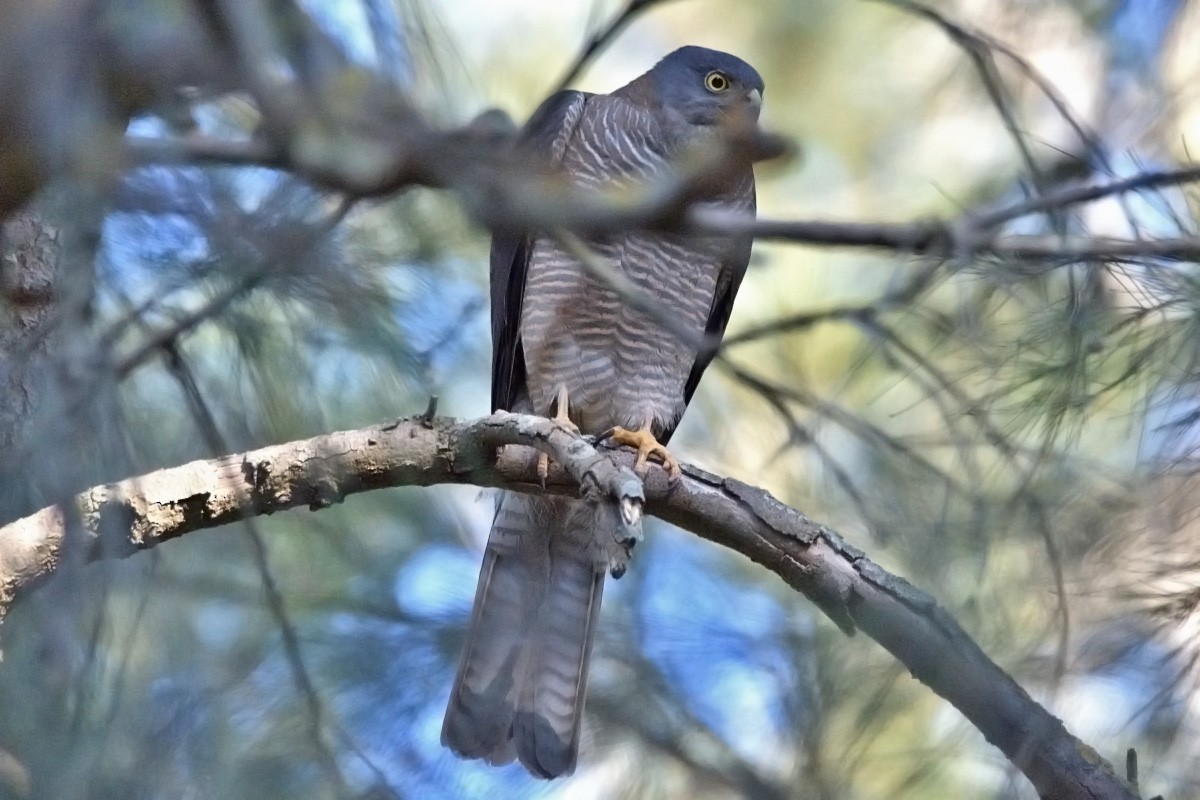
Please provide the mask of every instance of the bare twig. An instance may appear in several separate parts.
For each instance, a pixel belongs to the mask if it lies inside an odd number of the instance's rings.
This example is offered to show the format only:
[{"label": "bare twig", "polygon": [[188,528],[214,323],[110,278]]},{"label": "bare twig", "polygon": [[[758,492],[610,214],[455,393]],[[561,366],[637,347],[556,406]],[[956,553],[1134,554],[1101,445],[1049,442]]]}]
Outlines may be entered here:
[{"label": "bare twig", "polygon": [[[262,263],[254,265],[232,283],[200,306],[183,315],[167,328],[152,332],[131,352],[116,360],[112,368],[118,377],[125,377],[154,356],[172,346],[184,334],[225,312],[229,307],[289,263],[289,257],[301,252],[331,232],[345,218],[352,206],[351,201],[344,201],[325,219],[302,237],[285,241],[276,253],[268,254]],[[123,319],[101,338],[100,353],[105,353],[127,324]],[[134,312],[128,319],[140,320],[139,312]]]},{"label": "bare twig", "polygon": [[[1033,158],[1004,87],[996,71],[992,53],[998,53],[1012,62],[1023,75],[1037,87],[1071,129],[1085,150],[1090,161],[1097,164],[1111,176],[1114,172],[1110,157],[1102,139],[1079,120],[1057,88],[1026,59],[1009,46],[979,31],[970,29],[927,5],[911,0],[886,0],[892,5],[911,12],[933,22],[972,60],[987,93],[1015,144],[1034,183],[1034,202],[1049,189],[1046,174]],[[1137,217],[1129,208],[1125,196],[1117,198],[1135,238],[1140,238],[1140,227]],[[1066,234],[1066,222],[1058,205],[1052,204],[1045,208],[1059,234]]]},{"label": "bare twig", "polygon": [[628,0],[623,10],[603,28],[590,37],[568,69],[555,84],[555,92],[568,88],[577,78],[590,61],[604,49],[628,25],[642,12],[668,0]]},{"label": "bare twig", "polygon": [[974,225],[981,230],[989,230],[1024,216],[1065,208],[1079,204],[1138,191],[1185,184],[1200,181],[1200,166],[1187,166],[1176,170],[1142,172],[1126,178],[1105,183],[1070,185],[1058,187],[1045,191],[1038,197],[990,211],[977,211],[971,215]]},{"label": "bare twig", "polygon": [[993,42],[979,33],[970,30],[941,13],[923,4],[909,0],[887,0],[889,4],[916,14],[938,25],[946,34],[971,60],[987,93],[1017,149],[1022,161],[1032,178],[1036,194],[1041,194],[1045,178],[1029,147],[995,66],[992,58]]},{"label": "bare twig", "polygon": [[681,342],[700,348],[706,345],[706,337],[698,335],[675,317],[665,312],[662,302],[632,280],[619,269],[615,268],[601,257],[576,235],[565,231],[555,231],[550,236],[594,278],[618,294],[623,304],[635,309],[666,329]]},{"label": "bare twig", "polygon": [[1071,264],[1083,262],[1138,262],[1149,259],[1186,262],[1200,260],[1200,236],[1183,236],[1169,239],[1143,240],[1106,237],[1073,236],[1069,237],[1002,235],[975,228],[968,216],[949,222],[932,221],[909,223],[850,223],[774,220],[711,209],[693,209],[689,214],[690,230],[726,235],[750,235],[757,239],[819,245],[844,246],[886,250],[904,254],[966,259],[984,257],[996,259],[1002,268],[1021,275],[1037,275]]},{"label": "bare twig", "polygon": [[[269,611],[279,630],[285,659],[297,691],[304,699],[308,717],[308,735],[321,768],[336,787],[340,796],[349,796],[350,788],[333,752],[325,741],[325,710],[302,653],[299,636],[270,565],[268,552],[260,529],[253,517],[247,516],[242,522],[253,561],[259,574]],[[217,454],[229,450],[192,372],[173,340],[164,346],[170,371],[180,385],[192,414],[210,448]]]}]

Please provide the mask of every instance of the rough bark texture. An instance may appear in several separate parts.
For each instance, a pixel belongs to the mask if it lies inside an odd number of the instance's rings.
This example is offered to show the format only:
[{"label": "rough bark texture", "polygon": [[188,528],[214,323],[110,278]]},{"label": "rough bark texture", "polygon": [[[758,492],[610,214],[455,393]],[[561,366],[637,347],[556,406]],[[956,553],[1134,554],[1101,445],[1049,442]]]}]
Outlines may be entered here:
[{"label": "rough bark texture", "polygon": [[[321,509],[354,493],[388,486],[463,483],[539,492],[532,460],[497,447],[520,443],[548,451],[555,460],[546,491],[579,492],[597,502],[618,502],[640,512],[643,487],[630,470],[631,453],[605,453],[547,419],[502,413],[475,421],[417,418],[196,462],[92,489],[77,496],[78,519],[89,536],[79,540],[88,551],[71,555],[87,559],[117,555],[108,544],[101,553],[98,532],[111,526],[127,531],[125,554],[189,532],[297,506]],[[1132,799],[1137,796],[1102,757],[1074,736],[1006,674],[933,599],[875,564],[834,532],[750,485],[690,468],[675,487],[657,467],[646,477],[644,494],[647,511],[763,564],[813,601],[846,633],[862,630],[906,665],[912,674],[954,705],[1031,780],[1041,797],[1062,800]],[[18,593],[48,573],[63,556],[64,514],[50,507],[0,529],[0,610],[8,607]]]},{"label": "rough bark texture", "polygon": [[58,289],[62,282],[61,250],[58,229],[49,222],[41,210],[26,208],[14,214],[0,226],[0,485],[6,488],[0,495],[0,522],[6,522],[36,509],[41,503],[30,496],[29,482],[20,478],[30,470],[26,450],[28,425],[46,399],[46,376],[54,353],[62,349],[56,317]]},{"label": "rough bark texture", "polygon": [[43,332],[53,306],[53,297],[59,271],[57,232],[36,211],[24,210],[15,214],[0,227],[0,291],[3,297],[3,312],[0,316],[0,449],[7,451],[15,444],[22,423],[35,403],[28,377],[30,362],[46,352],[48,339]]}]

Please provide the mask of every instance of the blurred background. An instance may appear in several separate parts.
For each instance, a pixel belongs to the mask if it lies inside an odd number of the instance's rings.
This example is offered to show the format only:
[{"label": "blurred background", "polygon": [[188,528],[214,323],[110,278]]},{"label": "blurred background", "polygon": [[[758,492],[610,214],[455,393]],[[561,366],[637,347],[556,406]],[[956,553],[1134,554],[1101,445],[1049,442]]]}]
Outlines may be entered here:
[{"label": "blurred background", "polygon": [[[489,494],[467,487],[374,491],[318,513],[294,511],[191,535],[129,558],[63,567],[5,619],[0,674],[0,796],[59,798],[856,798],[1034,797],[1033,789],[968,723],[864,635],[847,638],[802,597],[745,559],[662,523],[652,523],[627,575],[609,584],[593,664],[579,770],[550,785],[523,772],[455,760],[437,741],[493,508]],[[1035,262],[955,252],[939,256],[759,242],[721,361],[710,370],[672,445],[680,459],[769,489],[937,598],[1002,667],[1111,762],[1138,748],[1144,792],[1180,798],[1200,794],[1200,565],[1192,457],[1200,439],[1200,277],[1195,264],[1153,257]],[[435,394],[442,414],[473,418],[488,413],[487,234],[449,193],[418,188],[349,205],[287,173],[263,168],[182,164],[126,169],[100,202],[55,185],[34,198],[49,227],[9,228],[5,247],[61,247],[64,297],[86,297],[20,351],[36,379],[5,433],[1,506],[8,521],[86,486],[222,453],[418,414]],[[574,84],[589,91],[611,91],[684,43],[731,51],[755,65],[766,81],[763,127],[796,143],[796,157],[759,165],[759,214],[776,219],[907,222],[1012,204],[1060,181],[1122,178],[1186,165],[1200,142],[1200,4],[1178,0],[961,0],[932,7],[986,39],[964,48],[938,22],[899,4],[829,0],[671,0],[640,13]],[[608,0],[309,0],[303,8],[345,61],[387,74],[431,122],[454,127],[495,106],[523,121],[622,4]],[[1055,242],[1192,237],[1200,207],[1194,189],[1164,188],[1015,220],[1007,231]],[[246,96],[216,93],[188,98],[188,130],[244,139],[257,119]],[[105,24],[147,52],[180,4],[123,1]],[[181,126],[169,107],[142,108],[120,133],[154,138]],[[47,104],[71,106],[66,89]]]}]

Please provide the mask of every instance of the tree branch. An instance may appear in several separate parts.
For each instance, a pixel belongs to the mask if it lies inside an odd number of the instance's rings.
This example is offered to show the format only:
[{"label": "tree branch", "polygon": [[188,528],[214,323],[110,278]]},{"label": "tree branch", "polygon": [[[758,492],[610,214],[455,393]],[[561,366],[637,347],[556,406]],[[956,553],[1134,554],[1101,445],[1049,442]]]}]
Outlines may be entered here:
[{"label": "tree branch", "polygon": [[1071,263],[1099,261],[1123,262],[1157,258],[1170,261],[1200,261],[1200,238],[1188,235],[1160,240],[1084,236],[1068,237],[1004,234],[1000,229],[1008,222],[1034,214],[1055,214],[1073,206],[1110,197],[1200,181],[1200,167],[1188,165],[1175,170],[1143,172],[1127,178],[1105,182],[1046,186],[1035,198],[943,219],[932,218],[910,222],[853,222],[772,219],[689,205],[698,183],[708,180],[728,148],[749,147],[757,158],[771,158],[785,151],[781,140],[771,137],[737,137],[659,180],[613,196],[564,186],[553,171],[517,161],[468,127],[457,131],[408,130],[390,138],[405,143],[393,155],[380,158],[378,171],[332,163],[319,166],[297,164],[280,151],[261,141],[231,142],[197,135],[173,140],[126,136],[127,153],[133,164],[188,163],[268,166],[291,170],[323,186],[357,196],[383,195],[413,185],[456,189],[470,212],[487,227],[559,229],[580,232],[603,232],[640,227],[689,230],[700,234],[749,235],[757,239],[815,245],[878,249],[910,255],[989,257],[1021,263],[1039,273]]},{"label": "tree branch", "polygon": [[[588,500],[616,499],[631,516],[639,517],[644,497],[646,511],[761,563],[819,606],[845,632],[863,631],[899,659],[912,674],[954,705],[1028,777],[1042,797],[1070,800],[1137,797],[1102,757],[1076,738],[1005,673],[932,598],[878,566],[832,531],[752,486],[688,467],[681,482],[671,487],[662,469],[654,468],[643,483],[630,471],[631,453],[605,453],[548,419],[500,412],[493,416],[467,421],[420,417],[196,462],[88,490],[78,496],[75,518],[89,535],[70,540],[88,551],[71,555],[84,560],[134,553],[183,534],[302,505],[317,510],[361,491],[394,486],[464,483],[538,493],[534,463],[522,451],[496,450],[507,443],[532,446],[549,453],[555,461],[545,490],[563,494],[581,490]],[[53,506],[0,529],[0,612],[8,608],[15,596],[52,572],[63,553],[66,515]],[[101,533],[123,531],[122,548],[100,540]]]},{"label": "tree branch", "polygon": [[[1189,235],[1157,240],[1088,236],[1056,236],[1003,234],[992,227],[1000,223],[1004,211],[990,212],[981,225],[967,214],[951,220],[931,219],[906,223],[871,223],[770,219],[716,209],[693,208],[688,212],[688,228],[697,233],[752,236],[757,240],[770,240],[824,246],[855,247],[890,251],[900,254],[969,259],[984,257],[1004,261],[1006,267],[1021,274],[1036,275],[1073,263],[1110,262],[1139,262],[1154,258],[1169,261],[1200,261],[1200,237]],[[1063,191],[1061,196],[1089,200],[1109,194],[1104,187],[1088,187],[1071,192]],[[1038,199],[1013,208],[1048,210],[1045,194]],[[1133,191],[1126,187],[1131,181],[1110,193]],[[1025,213],[1013,211],[1013,219]]]}]

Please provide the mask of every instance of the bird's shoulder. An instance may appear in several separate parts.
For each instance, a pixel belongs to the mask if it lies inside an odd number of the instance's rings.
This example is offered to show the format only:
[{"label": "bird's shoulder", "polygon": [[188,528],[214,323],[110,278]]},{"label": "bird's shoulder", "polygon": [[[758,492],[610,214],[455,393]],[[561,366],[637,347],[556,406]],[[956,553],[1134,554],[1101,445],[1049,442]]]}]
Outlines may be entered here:
[{"label": "bird's shoulder", "polygon": [[556,161],[560,159],[582,118],[586,108],[596,95],[576,90],[562,90],[551,95],[538,107],[523,128],[520,139],[520,145],[523,150]]},{"label": "bird's shoulder", "polygon": [[654,107],[621,91],[611,93],[594,95],[588,103],[583,115],[595,119],[605,117],[625,126],[640,127],[658,127],[660,121]]},{"label": "bird's shoulder", "polygon": [[651,132],[658,130],[661,121],[644,97],[628,92],[628,85],[619,90],[603,95],[571,89],[555,92],[529,118],[522,137],[530,148],[559,159],[571,140],[579,136],[592,137],[597,133],[614,130]]}]

